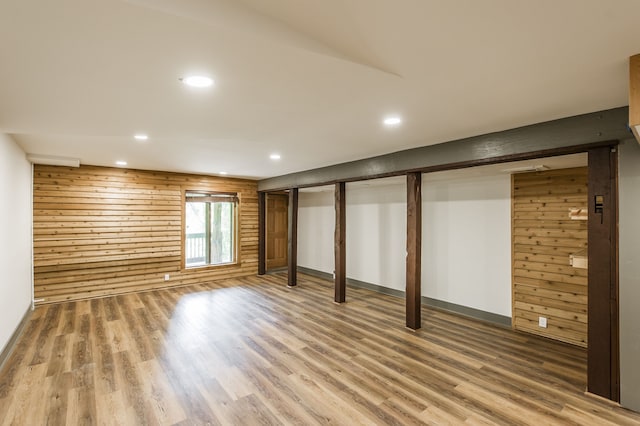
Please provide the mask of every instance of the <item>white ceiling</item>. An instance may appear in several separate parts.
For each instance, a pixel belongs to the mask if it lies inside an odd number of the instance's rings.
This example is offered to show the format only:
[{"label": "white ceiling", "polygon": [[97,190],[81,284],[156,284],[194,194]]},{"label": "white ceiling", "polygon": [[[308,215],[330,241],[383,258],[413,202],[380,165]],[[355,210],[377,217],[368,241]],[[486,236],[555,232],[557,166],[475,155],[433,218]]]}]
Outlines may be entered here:
[{"label": "white ceiling", "polygon": [[[113,166],[116,160],[125,160],[133,168],[213,174],[223,170],[234,176],[263,178],[619,106],[627,105],[628,57],[640,52],[640,0],[322,0],[1,0],[0,9],[0,132],[10,133],[27,152],[80,158],[83,164]],[[214,87],[203,90],[187,89],[178,79],[192,73],[208,74],[217,81]],[[380,122],[388,114],[401,114],[404,124],[388,130]],[[138,131],[150,134],[147,142],[132,140]],[[283,155],[279,162],[268,160],[273,151]]]}]

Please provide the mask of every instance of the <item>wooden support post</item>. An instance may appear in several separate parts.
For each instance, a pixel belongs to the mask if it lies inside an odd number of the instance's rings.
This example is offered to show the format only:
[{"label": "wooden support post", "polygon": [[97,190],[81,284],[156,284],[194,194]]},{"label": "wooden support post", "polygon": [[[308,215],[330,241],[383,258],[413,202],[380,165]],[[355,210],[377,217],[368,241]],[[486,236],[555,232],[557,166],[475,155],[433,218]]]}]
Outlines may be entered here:
[{"label": "wooden support post", "polygon": [[292,188],[289,192],[288,217],[288,286],[293,287],[297,285],[297,229],[298,207],[298,188]]},{"label": "wooden support post", "polygon": [[258,192],[258,275],[264,275],[266,272],[266,192]]},{"label": "wooden support post", "polygon": [[421,327],[421,240],[422,232],[421,227],[422,216],[421,209],[422,205],[421,196],[421,183],[422,179],[420,171],[407,174],[407,235],[406,239],[407,243],[406,264],[406,326],[411,329],[416,330]]},{"label": "wooden support post", "polygon": [[617,191],[617,153],[609,147],[588,150],[588,157],[588,293],[588,335],[587,388],[589,392],[619,402],[619,357],[618,312]]},{"label": "wooden support post", "polygon": [[629,70],[629,125],[639,143],[640,141],[640,54],[630,57]]},{"label": "wooden support post", "polygon": [[335,290],[334,302],[343,304],[346,300],[346,186],[344,182],[339,182],[335,184],[335,224],[334,243],[335,265],[335,276],[334,280]]}]

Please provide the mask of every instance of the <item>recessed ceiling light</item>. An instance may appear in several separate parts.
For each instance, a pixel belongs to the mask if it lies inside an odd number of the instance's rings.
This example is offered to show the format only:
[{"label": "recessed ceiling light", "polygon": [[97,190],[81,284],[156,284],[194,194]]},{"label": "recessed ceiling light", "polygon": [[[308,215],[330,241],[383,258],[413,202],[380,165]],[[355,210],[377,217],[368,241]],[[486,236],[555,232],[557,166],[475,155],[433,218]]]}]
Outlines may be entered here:
[{"label": "recessed ceiling light", "polygon": [[148,140],[148,135],[144,134],[137,134],[133,136],[135,139],[140,141],[144,141]]},{"label": "recessed ceiling light", "polygon": [[204,88],[213,85],[214,81],[210,77],[202,76],[195,75],[193,76],[189,76],[181,79],[182,82],[188,86],[193,87],[200,88]]},{"label": "recessed ceiling light", "polygon": [[226,175],[229,173],[225,171],[222,171],[218,173],[221,175]]},{"label": "recessed ceiling light", "polygon": [[281,157],[279,154],[275,154],[275,153],[270,155],[270,159],[274,160],[278,160],[282,158]]},{"label": "recessed ceiling light", "polygon": [[385,118],[383,122],[386,126],[394,126],[398,125],[402,123],[402,119],[399,117],[387,117],[389,118]]},{"label": "recessed ceiling light", "polygon": [[124,161],[118,160],[120,161],[116,161],[115,164],[119,166],[126,166],[128,162]]}]

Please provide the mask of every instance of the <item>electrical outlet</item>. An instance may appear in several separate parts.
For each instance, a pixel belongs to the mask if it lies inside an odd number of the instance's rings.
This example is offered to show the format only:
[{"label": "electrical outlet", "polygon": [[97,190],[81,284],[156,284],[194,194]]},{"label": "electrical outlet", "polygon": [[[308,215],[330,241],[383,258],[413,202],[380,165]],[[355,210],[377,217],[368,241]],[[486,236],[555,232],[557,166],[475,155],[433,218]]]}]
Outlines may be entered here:
[{"label": "electrical outlet", "polygon": [[165,274],[164,276],[164,280],[167,281],[171,280],[170,279],[170,275],[169,274]]},{"label": "electrical outlet", "polygon": [[539,317],[539,327],[543,328],[547,328],[547,318],[545,317]]}]

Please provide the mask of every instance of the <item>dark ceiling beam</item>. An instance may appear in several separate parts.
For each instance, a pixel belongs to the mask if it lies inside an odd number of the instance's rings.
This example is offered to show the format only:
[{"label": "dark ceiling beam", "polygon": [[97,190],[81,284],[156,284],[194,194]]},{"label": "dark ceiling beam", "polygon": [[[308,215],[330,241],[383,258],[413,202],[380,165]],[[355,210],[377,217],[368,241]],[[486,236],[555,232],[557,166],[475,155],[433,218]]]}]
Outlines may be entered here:
[{"label": "dark ceiling beam", "polygon": [[610,141],[617,141],[630,138],[631,134],[628,124],[629,116],[628,106],[526,126],[514,129],[417,148],[311,170],[265,179],[258,182],[258,191],[267,191],[318,186],[353,181],[401,175],[411,172],[430,172],[550,156],[582,152],[599,144],[608,145]]}]

